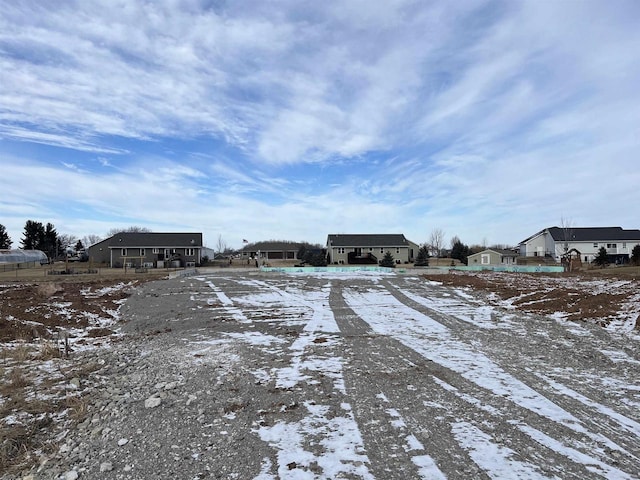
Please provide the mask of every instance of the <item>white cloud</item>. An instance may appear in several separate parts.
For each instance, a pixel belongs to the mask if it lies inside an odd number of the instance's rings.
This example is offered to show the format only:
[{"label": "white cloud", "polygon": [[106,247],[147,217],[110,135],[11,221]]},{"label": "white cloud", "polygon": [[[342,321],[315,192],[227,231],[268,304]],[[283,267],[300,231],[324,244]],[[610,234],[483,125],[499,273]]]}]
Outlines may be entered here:
[{"label": "white cloud", "polygon": [[419,242],[437,227],[468,242],[491,241],[511,244],[567,216],[582,225],[616,225],[638,229],[633,205],[639,201],[637,163],[640,114],[637,17],[640,9],[633,1],[604,5],[600,2],[390,2],[296,3],[277,7],[263,2],[205,6],[200,1],[104,2],[70,2],[49,6],[40,2],[11,2],[0,11],[0,139],[0,157],[6,177],[0,179],[1,222],[14,232],[14,243],[26,219],[57,219],[59,230],[78,229],[78,236],[140,222],[155,229],[202,229],[212,239],[222,232],[231,244],[243,238],[286,238],[322,241],[328,232],[400,231]]}]

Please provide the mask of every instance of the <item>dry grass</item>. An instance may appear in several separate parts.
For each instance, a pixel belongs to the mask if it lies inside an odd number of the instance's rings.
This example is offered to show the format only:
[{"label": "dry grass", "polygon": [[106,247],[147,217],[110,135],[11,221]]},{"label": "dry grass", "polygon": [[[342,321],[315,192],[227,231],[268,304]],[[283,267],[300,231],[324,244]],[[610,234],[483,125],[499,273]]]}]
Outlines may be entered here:
[{"label": "dry grass", "polygon": [[50,340],[45,340],[40,344],[38,353],[35,359],[41,361],[45,361],[60,357],[61,355],[60,349],[56,343]]},{"label": "dry grass", "polygon": [[87,417],[89,404],[85,397],[77,396],[67,396],[65,400],[65,406],[68,410],[68,414],[70,419],[77,423],[83,421]]},{"label": "dry grass", "polygon": [[[54,342],[46,342],[40,345],[37,355],[30,355],[24,360],[18,361],[15,356],[10,357],[10,365],[0,366],[0,395],[3,400],[0,404],[0,472],[15,473],[38,462],[43,454],[54,452],[56,433],[85,419],[88,413],[89,399],[81,390],[69,390],[69,381],[74,378],[79,378],[83,384],[90,385],[92,373],[99,369],[100,365],[95,361],[79,362],[58,358],[58,352]],[[40,369],[39,366],[44,359],[52,360],[57,369]],[[10,351],[9,355],[15,355],[15,349],[4,349]]]},{"label": "dry grass", "polygon": [[25,374],[23,368],[19,367],[14,367],[9,375],[8,381],[8,385],[9,393],[11,390],[24,388],[32,384],[29,379]]},{"label": "dry grass", "polygon": [[[489,301],[495,301],[495,297],[508,302],[520,311],[544,315],[549,315],[558,312],[564,313],[567,320],[582,321],[589,321],[605,326],[619,317],[624,309],[623,305],[638,293],[638,281],[634,276],[636,267],[620,267],[611,270],[624,273],[613,277],[603,276],[596,273],[577,272],[545,275],[541,274],[478,272],[453,273],[438,275],[422,275],[426,278],[454,286],[467,287],[494,295]],[[625,286],[618,286],[607,292],[588,287],[590,283],[594,285],[603,285],[602,281],[612,281],[620,278],[624,279]],[[636,329],[640,322],[636,320]]]}]

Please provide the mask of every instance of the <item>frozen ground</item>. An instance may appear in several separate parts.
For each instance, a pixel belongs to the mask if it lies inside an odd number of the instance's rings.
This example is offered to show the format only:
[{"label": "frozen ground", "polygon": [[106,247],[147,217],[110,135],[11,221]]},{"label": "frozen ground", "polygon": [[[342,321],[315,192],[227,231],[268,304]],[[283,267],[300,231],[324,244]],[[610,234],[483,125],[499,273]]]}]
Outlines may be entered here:
[{"label": "frozen ground", "polygon": [[640,471],[640,351],[633,318],[616,317],[620,328],[601,328],[593,322],[567,322],[559,311],[546,316],[519,312],[512,303],[491,302],[471,290],[409,275],[356,274],[292,275],[224,272],[150,283],[139,288],[120,310],[124,339],[94,354],[100,366],[91,381],[95,393],[85,422],[59,436],[59,450],[28,473],[36,478],[207,478],[310,479],[314,478],[413,479],[595,478],[635,479]]}]

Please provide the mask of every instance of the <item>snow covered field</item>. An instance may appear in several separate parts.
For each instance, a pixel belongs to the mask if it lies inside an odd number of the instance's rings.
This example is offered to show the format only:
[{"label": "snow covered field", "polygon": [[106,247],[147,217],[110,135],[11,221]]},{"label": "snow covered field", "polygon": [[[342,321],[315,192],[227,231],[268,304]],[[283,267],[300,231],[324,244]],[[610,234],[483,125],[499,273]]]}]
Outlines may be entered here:
[{"label": "snow covered field", "polygon": [[[120,311],[125,339],[113,347],[119,368],[100,372],[104,395],[92,417],[92,432],[69,433],[65,449],[78,448],[82,455],[71,458],[58,453],[53,459],[60,473],[77,472],[81,478],[170,478],[177,471],[185,478],[334,479],[576,478],[635,479],[640,471],[640,352],[638,334],[620,314],[616,328],[601,328],[593,322],[568,322],[560,314],[540,315],[519,312],[511,303],[491,302],[467,288],[453,287],[415,276],[377,273],[251,274],[220,272],[152,283],[140,287]],[[150,397],[159,399],[157,409],[144,408]],[[109,459],[112,470],[100,471],[105,458]],[[147,453],[151,447],[156,453],[152,461]]]}]

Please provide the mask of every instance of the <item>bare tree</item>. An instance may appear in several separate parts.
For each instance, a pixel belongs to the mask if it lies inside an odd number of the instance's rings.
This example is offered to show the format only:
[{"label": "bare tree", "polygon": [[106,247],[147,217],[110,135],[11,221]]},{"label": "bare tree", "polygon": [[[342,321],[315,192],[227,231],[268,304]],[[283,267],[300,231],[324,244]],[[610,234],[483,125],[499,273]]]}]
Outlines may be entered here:
[{"label": "bare tree", "polygon": [[443,230],[437,228],[433,229],[430,235],[429,246],[431,250],[431,255],[437,258],[440,257],[441,251],[444,245],[444,237],[445,235]]},{"label": "bare tree", "polygon": [[108,238],[119,233],[149,233],[152,231],[146,227],[134,226],[130,226],[125,228],[113,228],[108,231],[106,235]]},{"label": "bare tree", "polygon": [[98,235],[94,234],[90,234],[83,237],[82,242],[85,247],[88,247],[97,243],[101,241],[103,239]]},{"label": "bare tree", "polygon": [[572,253],[570,251],[569,246],[574,237],[573,228],[573,221],[569,218],[561,216],[560,223],[560,227],[562,231],[562,247],[560,248],[560,252],[556,251],[555,254],[561,257],[561,261],[565,267],[565,270],[572,271],[573,267]]},{"label": "bare tree", "polygon": [[227,244],[223,238],[221,234],[219,234],[217,240],[216,244],[216,248],[219,254],[223,254],[227,249]]},{"label": "bare tree", "polygon": [[562,231],[563,235],[563,254],[566,255],[569,249],[569,243],[573,238],[573,221],[570,219],[562,216],[560,220],[560,227]]},{"label": "bare tree", "polygon": [[64,248],[68,247],[69,246],[74,247],[78,241],[78,237],[72,234],[59,234],[58,237],[59,244]]}]

